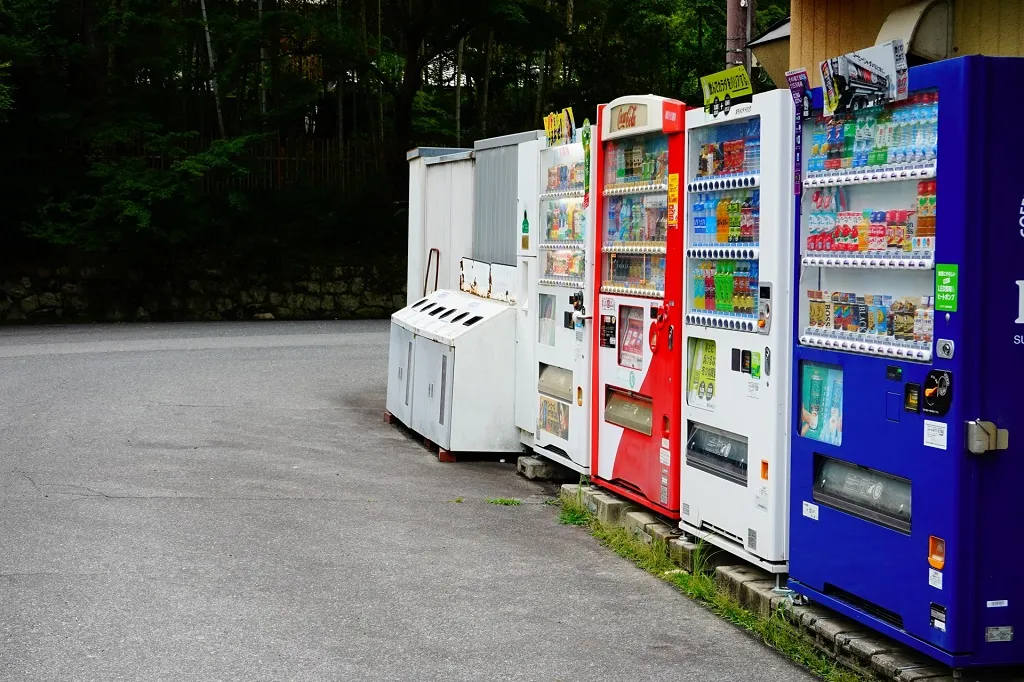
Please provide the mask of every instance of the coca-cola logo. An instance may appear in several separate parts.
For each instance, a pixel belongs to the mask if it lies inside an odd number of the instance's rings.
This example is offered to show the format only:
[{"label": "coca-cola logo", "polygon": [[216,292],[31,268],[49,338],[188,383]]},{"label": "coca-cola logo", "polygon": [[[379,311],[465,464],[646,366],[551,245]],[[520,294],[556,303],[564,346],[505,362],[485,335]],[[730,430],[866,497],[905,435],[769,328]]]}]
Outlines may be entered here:
[{"label": "coca-cola logo", "polygon": [[617,128],[621,130],[622,129],[635,127],[636,123],[636,119],[637,105],[630,105],[625,110],[620,111],[617,120]]},{"label": "coca-cola logo", "polygon": [[631,104],[623,104],[613,108],[611,114],[612,130],[617,131],[626,130],[647,125],[647,105],[633,103]]}]

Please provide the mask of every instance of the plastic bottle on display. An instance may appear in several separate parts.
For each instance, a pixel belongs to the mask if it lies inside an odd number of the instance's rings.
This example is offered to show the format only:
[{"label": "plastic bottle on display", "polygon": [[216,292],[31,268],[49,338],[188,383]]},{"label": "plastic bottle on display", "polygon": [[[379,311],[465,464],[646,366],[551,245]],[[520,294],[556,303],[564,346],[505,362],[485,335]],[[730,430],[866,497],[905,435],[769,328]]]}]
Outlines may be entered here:
[{"label": "plastic bottle on display", "polygon": [[608,210],[606,226],[606,234],[605,238],[607,242],[614,242],[618,231],[618,221],[621,199],[612,196],[608,203]]},{"label": "plastic bottle on display", "polygon": [[715,293],[712,263],[705,261],[703,267],[705,302],[704,309],[709,310],[714,310]]},{"label": "plastic bottle on display", "polygon": [[752,200],[752,196],[748,194],[744,196],[741,208],[741,214],[740,241],[744,243],[750,243],[754,241],[753,236],[753,221],[752,217],[753,213]]},{"label": "plastic bottle on display", "polygon": [[741,226],[741,205],[738,199],[738,195],[731,195],[729,201],[729,228],[728,243],[733,244],[740,242]]},{"label": "plastic bottle on display", "polygon": [[890,162],[898,164],[904,163],[906,158],[905,138],[905,124],[908,108],[905,103],[898,103],[894,106],[892,115],[893,119],[892,124],[892,138],[889,144],[889,156]]},{"label": "plastic bottle on display", "polygon": [[716,210],[716,241],[719,243],[728,243],[729,216],[729,201],[724,195],[718,199]]},{"label": "plastic bottle on display", "polygon": [[749,121],[747,138],[752,144],[752,162],[748,173],[760,173],[761,140],[760,133],[760,119],[756,117]]},{"label": "plastic bottle on display", "polygon": [[851,116],[846,118],[843,124],[844,128],[843,138],[844,142],[842,163],[842,167],[846,169],[853,167],[854,158],[856,147],[856,135],[857,123],[855,118]]},{"label": "plastic bottle on display", "polygon": [[704,231],[703,224],[703,194],[696,194],[692,208],[692,213],[693,233],[698,243]]},{"label": "plastic bottle on display", "polygon": [[904,129],[902,142],[904,163],[912,165],[918,157],[919,148],[922,118],[922,111],[917,96],[908,98],[904,106],[905,111],[904,118]]},{"label": "plastic bottle on display", "polygon": [[808,171],[812,172],[823,170],[822,157],[822,150],[825,144],[825,131],[824,120],[821,116],[817,116],[814,121],[810,154],[808,158]]},{"label": "plastic bottle on display", "polygon": [[615,172],[615,183],[622,183],[626,181],[625,152],[624,144],[621,143],[614,146]]},{"label": "plastic bottle on display", "polygon": [[877,165],[887,165],[890,161],[888,156],[889,152],[889,144],[892,137],[893,122],[892,119],[892,113],[890,108],[883,108],[876,125],[876,143]]},{"label": "plastic bottle on display", "polygon": [[865,148],[867,129],[867,117],[865,112],[865,115],[858,116],[855,130],[853,136],[853,168],[861,168],[867,164]]},{"label": "plastic bottle on display", "polygon": [[760,190],[754,190],[752,194],[751,207],[752,241],[755,243],[759,243],[760,236],[759,233],[759,218],[760,208],[759,204],[760,196]]},{"label": "plastic bottle on display", "polygon": [[867,252],[869,248],[870,227],[871,223],[870,216],[870,211],[863,211],[860,215],[859,221],[857,225],[857,249],[861,252]]},{"label": "plastic bottle on display", "polygon": [[757,307],[757,298],[759,278],[759,264],[756,260],[750,262],[750,266],[748,275],[749,280],[751,304],[750,311],[752,314]]},{"label": "plastic bottle on display", "polygon": [[938,125],[938,93],[934,92],[929,94],[928,98],[927,113],[925,121],[926,128],[925,143],[925,161],[934,161],[937,157]]},{"label": "plastic bottle on display", "polygon": [[629,232],[631,225],[631,201],[628,197],[622,201],[618,219],[618,231],[616,237],[616,241],[622,242],[627,241]]},{"label": "plastic bottle on display", "polygon": [[873,153],[877,125],[878,111],[876,107],[863,112],[864,131],[863,135],[861,157],[861,166],[866,167],[872,164]]},{"label": "plastic bottle on display", "polygon": [[714,232],[715,222],[715,218],[713,209],[714,205],[710,194],[702,194],[700,203],[701,209],[701,226],[702,242],[708,242],[713,241],[711,236]]},{"label": "plastic bottle on display", "polygon": [[699,310],[703,309],[705,300],[703,288],[704,288],[704,280],[702,270],[702,264],[698,263],[694,267],[692,275],[693,287],[693,304],[695,309]]}]

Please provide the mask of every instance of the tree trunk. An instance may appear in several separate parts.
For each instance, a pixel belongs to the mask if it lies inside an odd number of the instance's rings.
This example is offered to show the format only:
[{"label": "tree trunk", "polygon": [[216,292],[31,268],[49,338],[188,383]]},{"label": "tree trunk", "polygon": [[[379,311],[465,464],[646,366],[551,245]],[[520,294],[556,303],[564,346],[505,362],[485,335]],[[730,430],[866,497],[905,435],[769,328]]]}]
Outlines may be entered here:
[{"label": "tree trunk", "polygon": [[456,97],[455,112],[456,134],[456,146],[461,146],[461,96],[462,74],[462,68],[464,44],[464,39],[459,41],[457,51],[456,82],[455,93]]},{"label": "tree trunk", "polygon": [[[568,39],[572,41],[575,32],[574,19],[574,0],[566,0],[566,30]],[[562,76],[564,81],[571,81],[571,72],[572,58],[564,60],[563,67],[563,72]],[[563,51],[565,49],[563,43]]]},{"label": "tree trunk", "polygon": [[210,30],[208,20],[205,0],[200,0],[200,4],[205,32],[206,42],[210,68],[210,79],[211,87],[214,97],[218,123],[219,134],[222,139],[226,137],[219,95],[219,91],[215,61]]},{"label": "tree trunk", "polygon": [[[384,132],[384,106],[383,108],[384,87],[383,78],[378,77],[378,120],[379,138],[381,141],[381,148],[383,148]],[[382,56],[383,52],[382,43],[382,25],[381,0],[378,0],[377,17],[377,27],[378,31],[377,42],[377,64],[379,70],[382,63]]]},{"label": "tree trunk", "polygon": [[258,0],[258,20],[260,27],[260,47],[259,86],[259,96],[261,117],[265,118],[267,113],[265,83],[265,73],[266,53],[265,44],[262,35],[263,0]]},{"label": "tree trunk", "polygon": [[[339,65],[336,87],[337,111],[337,133],[338,155],[338,167],[340,186],[344,189],[345,181],[344,130],[344,85],[346,73],[345,65],[343,60]],[[342,0],[335,0],[336,10],[337,27],[340,33],[342,26]]]},{"label": "tree trunk", "polygon": [[488,117],[489,91],[489,84],[491,68],[494,36],[494,32],[492,28],[488,34],[485,58],[485,68],[483,84],[481,111],[481,135],[486,138]]},{"label": "tree trunk", "polygon": [[[533,120],[528,124],[535,127],[541,119],[542,115],[542,111],[546,65],[547,49],[545,49],[540,56],[536,102]],[[551,4],[551,0],[547,0],[546,6],[549,11]]]},{"label": "tree trunk", "polygon": [[404,77],[395,99],[394,114],[394,134],[392,138],[392,153],[388,155],[391,160],[390,175],[396,181],[408,172],[408,165],[405,159],[405,154],[413,145],[412,121],[414,101],[417,93],[421,90],[424,80],[424,64],[419,54],[420,42],[410,40],[406,47]]}]

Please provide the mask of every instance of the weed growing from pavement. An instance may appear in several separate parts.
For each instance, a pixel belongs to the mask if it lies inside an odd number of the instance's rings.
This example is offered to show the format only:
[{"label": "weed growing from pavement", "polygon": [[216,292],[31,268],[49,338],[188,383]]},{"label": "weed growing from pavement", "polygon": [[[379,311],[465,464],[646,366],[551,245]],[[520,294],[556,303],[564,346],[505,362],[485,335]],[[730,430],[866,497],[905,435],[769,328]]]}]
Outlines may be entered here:
[{"label": "weed growing from pavement", "polygon": [[458,497],[450,501],[456,504],[462,504],[464,500],[464,498],[462,497]]},{"label": "weed growing from pavement", "polygon": [[708,550],[702,543],[692,557],[693,572],[689,573],[679,568],[669,557],[665,544],[657,540],[649,545],[630,535],[624,528],[608,526],[599,522],[584,504],[581,491],[576,497],[563,497],[559,519],[563,524],[587,527],[595,538],[619,555],[674,586],[721,617],[751,632],[764,642],[795,662],[804,666],[828,682],[861,682],[864,678],[822,655],[813,646],[802,639],[800,633],[785,617],[780,609],[767,618],[744,607],[716,585],[712,571],[708,566]]},{"label": "weed growing from pavement", "polygon": [[502,506],[518,506],[522,504],[522,500],[511,498],[490,498],[486,501],[490,504]]}]

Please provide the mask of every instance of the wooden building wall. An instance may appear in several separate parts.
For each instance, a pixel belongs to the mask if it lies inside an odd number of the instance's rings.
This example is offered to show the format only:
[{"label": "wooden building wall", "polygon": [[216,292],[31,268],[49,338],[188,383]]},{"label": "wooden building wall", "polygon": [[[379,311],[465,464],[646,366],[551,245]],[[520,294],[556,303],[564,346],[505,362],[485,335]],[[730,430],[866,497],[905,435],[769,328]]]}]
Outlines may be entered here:
[{"label": "wooden building wall", "polygon": [[[890,12],[915,0],[791,0],[790,68],[805,67],[810,74],[816,74],[818,63],[827,58],[873,45],[884,21]],[[981,54],[1003,56],[1024,56],[1024,0],[954,0],[954,55]],[[818,84],[814,75],[811,82]]]}]

